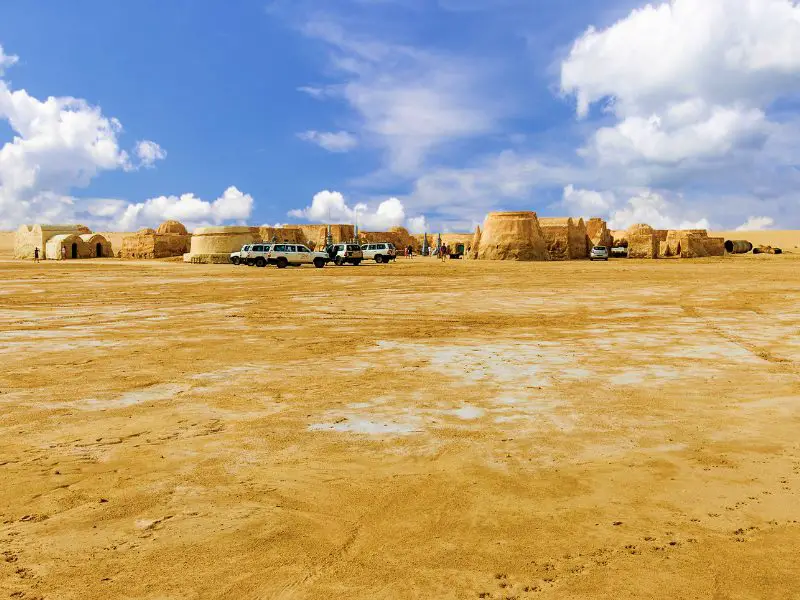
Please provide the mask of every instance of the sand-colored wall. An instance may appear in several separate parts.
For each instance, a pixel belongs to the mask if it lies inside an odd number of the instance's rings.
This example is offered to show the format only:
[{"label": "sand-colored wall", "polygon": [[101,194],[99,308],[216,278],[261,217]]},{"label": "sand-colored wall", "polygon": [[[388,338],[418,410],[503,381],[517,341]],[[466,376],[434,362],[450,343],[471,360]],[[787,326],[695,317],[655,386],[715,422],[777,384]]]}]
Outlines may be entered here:
[{"label": "sand-colored wall", "polygon": [[196,229],[192,235],[190,250],[190,254],[228,254],[240,250],[242,246],[259,240],[258,228],[239,226],[232,226],[228,227],[206,227]]},{"label": "sand-colored wall", "polygon": [[154,233],[152,229],[146,229],[123,238],[122,247],[119,254],[122,258],[135,259],[154,259],[181,256],[191,250],[191,235],[169,234],[162,234]]},{"label": "sand-colored wall", "polygon": [[396,227],[384,232],[360,232],[361,243],[374,243],[385,242],[392,243],[400,254],[407,246],[411,245],[414,251],[418,251],[420,244],[405,228],[400,227]]},{"label": "sand-colored wall", "polygon": [[0,258],[8,258],[13,257],[16,233],[12,231],[0,231]]},{"label": "sand-colored wall", "polygon": [[587,238],[587,253],[591,246],[599,246],[612,247],[614,244],[614,240],[610,231],[607,227],[607,222],[600,218],[591,218],[586,222]]},{"label": "sand-colored wall", "polygon": [[501,212],[489,213],[486,218],[482,232],[480,246],[478,250],[478,258],[485,260],[513,260],[526,261],[549,260],[544,238],[535,212],[529,211]]},{"label": "sand-colored wall", "polygon": [[588,236],[586,226],[582,218],[576,220],[570,217],[564,218],[540,218],[539,222],[551,260],[570,260],[586,258],[588,254],[587,241]]},{"label": "sand-colored wall", "polygon": [[85,234],[91,232],[88,228],[82,225],[73,224],[53,225],[45,225],[36,224],[32,225],[21,225],[16,231],[13,256],[22,259],[33,258],[37,247],[40,252],[40,257],[46,254],[46,246],[49,240],[55,236],[72,234],[77,235]]}]

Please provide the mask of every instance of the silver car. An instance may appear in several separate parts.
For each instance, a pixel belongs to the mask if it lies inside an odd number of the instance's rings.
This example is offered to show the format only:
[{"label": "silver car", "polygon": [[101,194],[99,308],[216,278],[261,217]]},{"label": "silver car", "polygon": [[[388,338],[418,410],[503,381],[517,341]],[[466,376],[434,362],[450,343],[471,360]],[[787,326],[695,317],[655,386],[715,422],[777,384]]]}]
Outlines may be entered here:
[{"label": "silver car", "polygon": [[609,261],[609,252],[607,247],[603,246],[594,246],[590,252],[590,261],[600,260]]}]

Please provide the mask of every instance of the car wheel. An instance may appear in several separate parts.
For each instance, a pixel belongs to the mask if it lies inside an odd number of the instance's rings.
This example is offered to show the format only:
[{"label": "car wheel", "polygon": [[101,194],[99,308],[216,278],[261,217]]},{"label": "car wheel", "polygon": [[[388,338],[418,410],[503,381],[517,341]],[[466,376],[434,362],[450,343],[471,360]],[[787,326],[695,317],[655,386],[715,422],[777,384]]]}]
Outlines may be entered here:
[{"label": "car wheel", "polygon": [[375,263],[380,264],[383,262],[383,257],[380,255],[376,255],[374,258]]},{"label": "car wheel", "polygon": [[320,258],[315,258],[313,262],[313,263],[316,268],[322,268],[324,267],[326,262],[324,259]]},{"label": "car wheel", "polygon": [[343,262],[341,257],[337,256],[334,260],[335,265],[340,266],[342,266]]},{"label": "car wheel", "polygon": [[253,266],[254,262],[252,259],[246,259],[245,264],[248,266]]},{"label": "car wheel", "polygon": [[266,263],[267,264],[265,259],[261,257],[260,257],[255,260],[255,266],[256,266],[260,268],[266,267]]},{"label": "car wheel", "polygon": [[239,257],[235,257],[231,258],[232,265],[239,265],[240,263],[240,258]]},{"label": "car wheel", "polygon": [[287,258],[281,257],[277,259],[276,264],[277,268],[282,269],[286,268],[288,264]]},{"label": "car wheel", "polygon": [[361,259],[356,259],[352,261],[352,263],[354,266],[358,266],[361,262]]}]

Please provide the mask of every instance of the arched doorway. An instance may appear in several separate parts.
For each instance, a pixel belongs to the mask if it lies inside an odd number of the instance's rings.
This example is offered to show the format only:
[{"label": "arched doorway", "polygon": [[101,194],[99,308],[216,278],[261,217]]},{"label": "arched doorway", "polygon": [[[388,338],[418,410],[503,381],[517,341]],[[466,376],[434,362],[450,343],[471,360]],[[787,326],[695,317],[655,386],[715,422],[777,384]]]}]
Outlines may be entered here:
[{"label": "arched doorway", "polygon": [[77,259],[78,257],[78,247],[77,243],[73,243],[71,247],[71,258],[73,259]]},{"label": "arched doorway", "polygon": [[103,250],[102,245],[101,243],[97,243],[96,246],[96,257],[100,258],[101,257],[103,256]]}]

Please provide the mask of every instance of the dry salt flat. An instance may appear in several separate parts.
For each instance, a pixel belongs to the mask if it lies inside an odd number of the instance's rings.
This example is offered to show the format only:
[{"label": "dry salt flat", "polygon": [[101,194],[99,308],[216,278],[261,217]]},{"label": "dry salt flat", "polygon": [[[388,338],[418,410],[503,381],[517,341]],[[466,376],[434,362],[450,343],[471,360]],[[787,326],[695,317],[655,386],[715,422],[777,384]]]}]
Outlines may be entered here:
[{"label": "dry salt flat", "polygon": [[402,260],[392,265],[285,270],[159,262],[100,260],[88,264],[0,262],[0,507],[0,596],[20,598],[623,598],[790,598],[800,586],[795,556],[800,543],[800,258],[788,255],[699,260],[532,263]]}]

